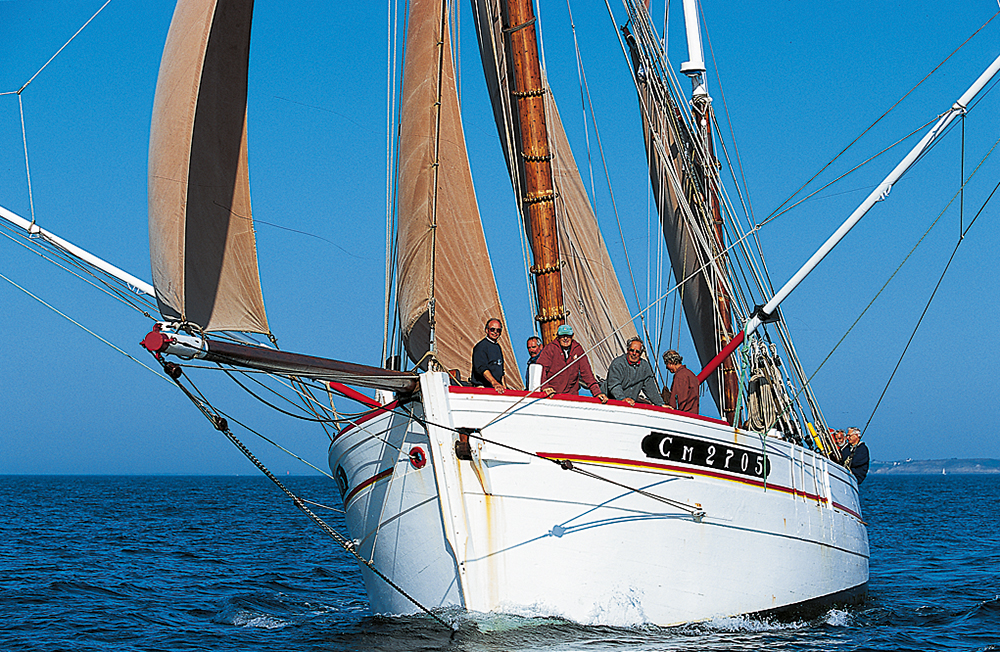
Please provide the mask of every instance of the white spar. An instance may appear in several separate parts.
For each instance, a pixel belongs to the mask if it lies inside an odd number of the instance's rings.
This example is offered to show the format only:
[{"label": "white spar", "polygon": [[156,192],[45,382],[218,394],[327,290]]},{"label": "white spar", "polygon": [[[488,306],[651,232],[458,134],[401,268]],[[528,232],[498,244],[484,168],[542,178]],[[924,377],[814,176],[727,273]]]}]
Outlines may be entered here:
[{"label": "white spar", "polygon": [[779,305],[860,220],[876,203],[887,197],[892,187],[944,131],[955,118],[965,113],[970,102],[1000,70],[1000,56],[998,56],[976,81],[936,123],[910,152],[874,190],[840,227],[827,240],[802,267],[767,303],[759,313],[754,315],[748,322],[744,331],[746,335],[752,334],[762,322],[765,316],[772,315]]},{"label": "white spar", "polygon": [[5,208],[0,205],[0,217],[25,231],[31,236],[38,236],[94,267],[120,280],[140,294],[151,296],[155,296],[155,291],[152,285],[143,281],[79,247],[59,237]]}]

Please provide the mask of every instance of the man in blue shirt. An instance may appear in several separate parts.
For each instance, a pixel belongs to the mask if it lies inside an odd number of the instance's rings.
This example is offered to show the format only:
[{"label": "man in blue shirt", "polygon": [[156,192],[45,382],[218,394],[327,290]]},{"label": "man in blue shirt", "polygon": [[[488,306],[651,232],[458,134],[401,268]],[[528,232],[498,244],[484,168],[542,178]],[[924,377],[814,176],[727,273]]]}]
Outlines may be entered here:
[{"label": "man in blue shirt", "polygon": [[487,321],[485,328],[486,337],[475,345],[472,355],[472,371],[470,379],[473,386],[484,387],[492,387],[500,394],[504,393],[503,377],[504,373],[504,366],[503,353],[498,341],[503,329],[501,323],[498,319],[492,318]]}]

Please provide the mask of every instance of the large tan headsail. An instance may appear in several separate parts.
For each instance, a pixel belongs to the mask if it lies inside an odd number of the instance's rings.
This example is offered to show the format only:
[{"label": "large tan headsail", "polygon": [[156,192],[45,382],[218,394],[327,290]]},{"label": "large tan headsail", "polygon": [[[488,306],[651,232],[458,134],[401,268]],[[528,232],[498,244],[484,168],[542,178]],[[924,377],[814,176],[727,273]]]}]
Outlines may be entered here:
[{"label": "large tan headsail", "polygon": [[[624,344],[636,331],[560,119],[554,99],[546,84],[546,114],[552,161],[553,178],[557,195],[556,208],[560,255],[565,264],[562,270],[563,302],[569,313],[565,321],[573,327],[577,339],[590,351],[589,358],[596,374],[603,377],[612,360],[624,352]],[[473,7],[486,80],[493,104],[494,114],[515,192],[522,193],[525,186],[523,171],[516,161],[516,143],[520,142],[516,111],[512,105],[508,60],[503,37],[502,11],[498,0],[476,0]],[[530,232],[527,216],[522,212],[526,230]]]},{"label": "large tan headsail", "polygon": [[168,319],[183,319],[212,331],[228,330],[269,333],[261,292],[250,202],[246,133],[246,106],[252,0],[179,0],[170,26],[157,83],[150,140],[148,193],[150,250],[153,279],[161,314]]},{"label": "large tan headsail", "polygon": [[[430,318],[433,304],[435,358],[446,369],[458,369],[463,379],[470,377],[472,348],[484,335],[484,324],[489,317],[504,319],[476,201],[461,122],[449,34],[442,0],[411,0],[404,70],[399,143],[397,301],[407,353],[413,362],[421,362],[430,349]],[[506,327],[500,342],[506,360],[504,382],[517,388],[522,384]]]}]

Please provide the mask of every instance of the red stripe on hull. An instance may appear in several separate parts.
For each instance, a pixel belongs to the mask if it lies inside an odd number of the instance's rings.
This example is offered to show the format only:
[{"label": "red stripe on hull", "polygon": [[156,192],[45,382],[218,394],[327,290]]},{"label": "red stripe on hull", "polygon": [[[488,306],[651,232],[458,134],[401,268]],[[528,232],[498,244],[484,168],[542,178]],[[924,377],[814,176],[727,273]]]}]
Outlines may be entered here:
[{"label": "red stripe on hull", "polygon": [[[542,452],[536,452],[538,456],[553,460],[562,460],[566,459],[576,462],[589,462],[593,463],[671,471],[711,477],[777,491],[825,503],[828,499],[821,496],[785,486],[753,479],[710,470],[695,466],[679,466],[626,459],[581,455],[572,455]],[[849,513],[855,514],[852,510],[842,508]]]},{"label": "red stripe on hull", "polygon": [[[609,400],[607,405],[622,406],[632,409],[648,410],[656,412],[675,415],[722,425],[730,427],[729,423],[719,419],[650,404],[637,403],[633,407],[623,401],[615,400]],[[493,388],[452,386],[448,390],[453,394],[484,395],[499,396]],[[570,394],[554,394],[549,400],[600,404],[599,398]],[[540,399],[546,399],[545,394],[537,391],[531,392],[520,390],[513,390],[507,389],[503,395],[505,397],[526,397]]]},{"label": "red stripe on hull", "polygon": [[358,485],[345,496],[344,501],[345,507],[358,493],[382,479],[386,478],[392,475],[394,469],[391,467],[362,482]]}]

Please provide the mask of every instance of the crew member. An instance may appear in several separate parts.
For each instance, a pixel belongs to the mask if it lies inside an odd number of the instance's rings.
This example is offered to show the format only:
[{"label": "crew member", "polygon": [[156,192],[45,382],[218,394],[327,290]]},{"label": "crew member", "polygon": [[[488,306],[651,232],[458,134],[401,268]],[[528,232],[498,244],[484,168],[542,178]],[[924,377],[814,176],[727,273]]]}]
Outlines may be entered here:
[{"label": "crew member", "polygon": [[607,396],[600,391],[600,387],[593,373],[588,359],[582,346],[573,339],[573,328],[565,324],[558,327],[556,339],[543,347],[537,361],[543,368],[541,390],[549,397],[557,393],[564,394],[579,394],[579,387],[581,383],[587,386],[593,395],[603,403],[607,402]]},{"label": "crew member", "polygon": [[682,357],[676,350],[668,350],[663,355],[664,362],[669,372],[674,374],[673,382],[669,390],[665,387],[662,394],[662,398],[669,407],[682,411],[697,414],[699,413],[699,390],[697,378],[682,362]]},{"label": "crew member", "polygon": [[542,349],[542,343],[540,338],[536,336],[532,336],[527,339],[526,345],[529,357],[527,363],[525,376],[526,382],[530,377],[530,365],[536,364],[540,353]]},{"label": "crew member", "polygon": [[646,402],[651,402],[656,405],[665,405],[658,389],[651,366],[647,360],[643,359],[644,345],[640,338],[632,337],[627,342],[625,354],[615,359],[608,368],[606,383],[608,397],[612,399],[622,400],[632,406],[640,399],[640,393],[644,394]]},{"label": "crew member", "polygon": [[833,429],[831,433],[832,438],[838,452],[841,465],[845,462],[849,453],[849,446],[845,432],[843,430]]},{"label": "crew member", "polygon": [[863,482],[868,472],[870,460],[870,456],[868,448],[866,444],[860,441],[861,435],[861,431],[856,427],[852,427],[848,429],[847,436],[849,451],[844,461],[844,466],[848,468],[855,476],[859,485]]},{"label": "crew member", "polygon": [[503,394],[505,389],[503,384],[504,366],[503,352],[498,342],[503,329],[501,323],[498,319],[492,318],[486,322],[485,331],[486,336],[474,346],[472,354],[472,370],[470,381],[474,386],[483,387],[493,387],[498,393]]}]

